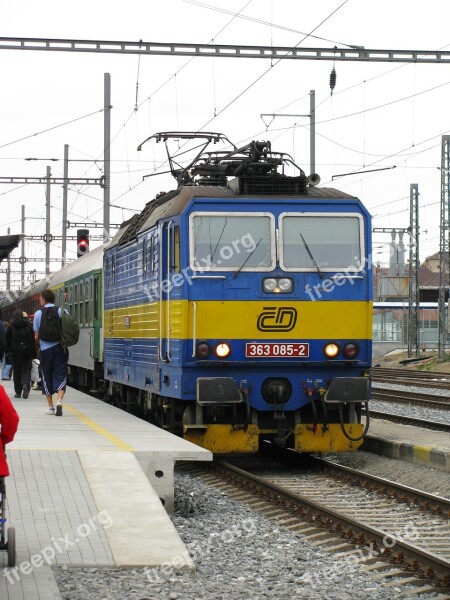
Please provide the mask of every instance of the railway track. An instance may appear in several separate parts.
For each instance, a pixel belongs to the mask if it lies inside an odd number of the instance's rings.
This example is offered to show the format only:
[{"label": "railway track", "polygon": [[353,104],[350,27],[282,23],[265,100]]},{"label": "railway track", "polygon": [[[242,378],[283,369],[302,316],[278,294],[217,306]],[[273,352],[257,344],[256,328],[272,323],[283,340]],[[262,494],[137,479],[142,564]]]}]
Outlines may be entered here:
[{"label": "railway track", "polygon": [[435,394],[421,393],[416,393],[412,391],[392,389],[378,388],[375,383],[372,387],[372,396],[373,400],[378,400],[408,404],[415,404],[432,408],[436,408],[446,410],[450,410],[450,398],[439,396]]},{"label": "railway track", "polygon": [[435,381],[436,383],[447,384],[450,389],[450,374],[440,372],[428,371],[423,371],[407,369],[384,368],[380,367],[372,367],[370,370],[371,379],[378,380],[383,378],[402,379],[413,379],[421,381]]},{"label": "railway track", "polygon": [[[450,500],[429,494],[323,460],[313,459],[311,463],[315,468],[300,469],[295,453],[288,454],[291,464],[268,457],[234,458],[214,463],[212,472],[202,471],[202,467],[196,466],[189,469],[202,473],[202,480],[221,489],[233,497],[246,503],[287,527],[304,535],[318,545],[335,554],[338,560],[352,552],[356,542],[360,553],[359,567],[364,570],[383,573],[389,578],[398,578],[403,584],[407,581],[421,585],[423,575],[439,586],[450,587]],[[386,559],[395,563],[395,568],[386,567]]]},{"label": "railway track", "polygon": [[[446,423],[435,421],[431,421],[428,419],[422,419],[399,414],[370,409],[370,418],[383,419],[397,423],[439,431],[447,432],[450,433],[450,422]],[[366,412],[363,408],[363,414]]]}]

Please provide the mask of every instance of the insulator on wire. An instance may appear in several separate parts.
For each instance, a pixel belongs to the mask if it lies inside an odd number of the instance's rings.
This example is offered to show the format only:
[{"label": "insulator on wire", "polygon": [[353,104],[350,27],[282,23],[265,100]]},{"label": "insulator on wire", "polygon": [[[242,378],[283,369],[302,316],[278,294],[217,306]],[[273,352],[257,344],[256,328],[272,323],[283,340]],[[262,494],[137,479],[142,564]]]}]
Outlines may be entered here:
[{"label": "insulator on wire", "polygon": [[333,67],[332,71],[331,72],[329,82],[331,93],[331,95],[333,95],[333,91],[336,85],[336,79],[337,77],[335,68]]}]

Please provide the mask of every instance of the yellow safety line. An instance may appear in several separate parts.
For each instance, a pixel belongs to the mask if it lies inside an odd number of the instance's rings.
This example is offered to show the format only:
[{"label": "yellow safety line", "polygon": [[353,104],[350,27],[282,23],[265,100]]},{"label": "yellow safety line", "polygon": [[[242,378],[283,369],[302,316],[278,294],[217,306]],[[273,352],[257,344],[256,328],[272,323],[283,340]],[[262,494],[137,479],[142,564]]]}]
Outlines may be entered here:
[{"label": "yellow safety line", "polygon": [[95,422],[85,415],[73,407],[66,403],[64,403],[64,410],[67,410],[71,413],[78,418],[89,427],[110,441],[115,445],[121,450],[130,452],[134,452],[136,449],[125,442],[115,435],[111,433],[103,427]]}]

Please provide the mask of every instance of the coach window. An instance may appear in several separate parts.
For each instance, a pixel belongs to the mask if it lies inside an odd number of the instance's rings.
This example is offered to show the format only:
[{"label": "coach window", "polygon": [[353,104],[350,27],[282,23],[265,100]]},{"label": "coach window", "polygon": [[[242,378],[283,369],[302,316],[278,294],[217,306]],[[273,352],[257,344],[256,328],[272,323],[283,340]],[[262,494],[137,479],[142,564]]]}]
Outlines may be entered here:
[{"label": "coach window", "polygon": [[79,283],[79,324],[83,324],[84,320],[83,315],[84,315],[83,304],[83,295],[84,290],[83,281],[82,279]]},{"label": "coach window", "polygon": [[364,266],[362,259],[364,255],[363,220],[361,215],[354,213],[301,213],[283,213],[280,217],[280,264],[281,268],[288,271],[331,272],[350,270],[354,273],[362,270]]},{"label": "coach window", "polygon": [[79,319],[79,315],[78,298],[78,284],[74,284],[74,318],[78,323]]},{"label": "coach window", "polygon": [[90,279],[89,279],[85,281],[85,285],[84,306],[84,316],[86,325],[90,325],[90,304],[91,300],[90,287]]},{"label": "coach window", "polygon": [[71,284],[69,287],[69,312],[72,316],[73,314],[73,287]]},{"label": "coach window", "polygon": [[95,276],[94,279],[93,300],[94,305],[93,308],[93,319],[97,320],[99,316],[99,287],[100,285],[99,276]]},{"label": "coach window", "polygon": [[115,255],[113,255],[111,259],[111,285],[114,285],[115,283],[115,270],[116,264]]},{"label": "coach window", "polygon": [[192,268],[203,271],[269,271],[274,269],[276,265],[275,242],[275,220],[272,213],[227,213],[195,212],[190,217],[190,263]]}]

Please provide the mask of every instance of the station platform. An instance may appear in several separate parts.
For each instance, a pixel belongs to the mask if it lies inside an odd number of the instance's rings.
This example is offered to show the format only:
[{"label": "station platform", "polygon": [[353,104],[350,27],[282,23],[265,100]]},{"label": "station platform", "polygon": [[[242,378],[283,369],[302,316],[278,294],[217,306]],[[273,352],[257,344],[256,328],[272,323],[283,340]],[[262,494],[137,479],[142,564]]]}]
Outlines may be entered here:
[{"label": "station platform", "polygon": [[65,398],[62,417],[46,415],[46,400],[42,393],[32,390],[28,399],[14,399],[13,381],[1,381],[20,417],[19,429],[13,442],[6,447],[11,476],[6,479],[7,499],[7,526],[16,528],[17,561],[15,569],[7,567],[7,553],[0,551],[0,565],[3,569],[0,585],[0,600],[60,600],[60,595],[50,565],[138,567],[155,568],[168,565],[190,569],[195,567],[167,512],[173,511],[173,470],[175,461],[211,461],[213,456],[210,452],[160,429],[147,422],[76,390],[68,388]]},{"label": "station platform", "polygon": [[371,419],[369,430],[360,449],[391,458],[398,459],[450,473],[450,437],[448,433],[395,423],[380,419]]}]

